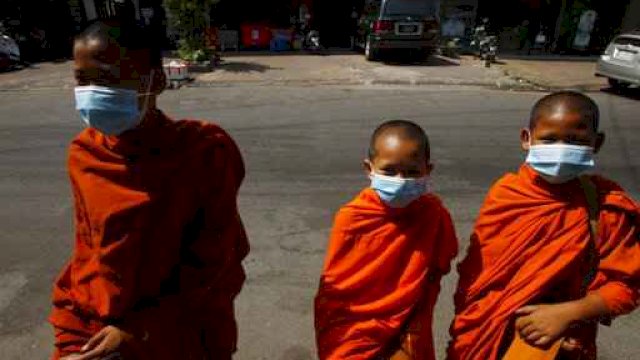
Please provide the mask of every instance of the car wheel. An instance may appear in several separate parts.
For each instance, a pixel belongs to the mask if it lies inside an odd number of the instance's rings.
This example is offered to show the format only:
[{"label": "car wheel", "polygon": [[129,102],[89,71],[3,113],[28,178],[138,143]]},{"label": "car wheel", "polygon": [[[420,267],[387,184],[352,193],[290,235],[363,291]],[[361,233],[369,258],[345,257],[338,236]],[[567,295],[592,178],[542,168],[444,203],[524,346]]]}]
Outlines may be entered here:
[{"label": "car wheel", "polygon": [[623,89],[625,89],[630,86],[629,85],[628,83],[623,82],[616,79],[609,78],[608,81],[611,88],[618,90]]},{"label": "car wheel", "polygon": [[365,44],[365,48],[364,51],[366,60],[371,61],[377,61],[379,57],[378,50],[376,50],[371,44],[371,40],[367,39]]}]

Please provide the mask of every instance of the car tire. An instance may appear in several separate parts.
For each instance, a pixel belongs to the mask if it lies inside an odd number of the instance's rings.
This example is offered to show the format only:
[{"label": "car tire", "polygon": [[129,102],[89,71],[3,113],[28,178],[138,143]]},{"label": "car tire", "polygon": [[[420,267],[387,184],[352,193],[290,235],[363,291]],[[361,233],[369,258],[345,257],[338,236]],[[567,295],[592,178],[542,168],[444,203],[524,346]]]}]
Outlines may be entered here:
[{"label": "car tire", "polygon": [[610,79],[609,77],[608,82],[611,88],[617,90],[621,90],[625,89],[629,87],[629,84],[619,80],[611,78]]},{"label": "car tire", "polygon": [[364,54],[367,61],[378,61],[379,57],[379,50],[374,48],[371,43],[371,42],[368,38],[365,43]]}]

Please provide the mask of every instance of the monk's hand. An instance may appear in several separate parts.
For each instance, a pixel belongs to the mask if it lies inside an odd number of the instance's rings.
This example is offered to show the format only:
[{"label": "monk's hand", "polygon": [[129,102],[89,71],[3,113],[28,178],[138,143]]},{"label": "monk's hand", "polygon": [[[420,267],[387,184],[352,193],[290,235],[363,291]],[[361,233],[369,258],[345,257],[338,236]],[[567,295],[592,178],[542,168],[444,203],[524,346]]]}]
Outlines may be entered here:
[{"label": "monk's hand", "polygon": [[126,358],[125,354],[131,348],[135,338],[127,332],[114,326],[107,326],[93,336],[82,348],[80,354],[72,358],[74,360],[98,360],[119,354],[120,354],[122,358]]},{"label": "monk's hand", "polygon": [[562,345],[562,349],[568,352],[576,352],[581,351],[583,350],[582,345],[577,339],[571,338],[567,338],[563,341]]},{"label": "monk's hand", "polygon": [[550,345],[563,336],[575,319],[572,309],[565,304],[554,304],[552,305],[532,305],[521,308],[516,311],[516,315],[519,316],[516,320],[516,329],[524,340],[532,345],[540,347],[545,347]]}]

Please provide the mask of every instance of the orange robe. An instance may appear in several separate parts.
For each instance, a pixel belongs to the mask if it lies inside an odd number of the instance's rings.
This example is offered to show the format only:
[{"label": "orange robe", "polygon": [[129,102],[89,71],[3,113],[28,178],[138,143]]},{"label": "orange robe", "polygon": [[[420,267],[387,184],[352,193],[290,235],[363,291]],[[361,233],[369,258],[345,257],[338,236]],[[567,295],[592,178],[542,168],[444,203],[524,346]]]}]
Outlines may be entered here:
[{"label": "orange robe", "polygon": [[[591,242],[587,201],[578,179],[563,185],[550,185],[543,180],[527,165],[523,165],[518,174],[508,174],[496,183],[490,191],[480,212],[472,237],[468,254],[459,266],[460,280],[456,298],[456,316],[450,330],[452,336],[448,356],[452,360],[498,359],[511,340],[513,332],[514,311],[525,305],[575,300],[585,295],[585,291],[596,292],[604,299],[614,317],[631,311],[638,305],[640,285],[640,211],[638,205],[616,184],[595,175],[592,180],[597,189],[600,207],[598,236]],[[595,334],[597,323],[584,325],[577,336],[592,358],[595,354]],[[598,265],[589,262],[589,258],[598,260]],[[582,283],[589,278],[593,279],[590,284]]]},{"label": "orange robe", "polygon": [[372,359],[394,349],[394,344],[399,345],[399,338],[408,325],[419,332],[411,346],[417,352],[419,360],[434,360],[434,352],[431,326],[433,309],[440,289],[440,277],[449,272],[451,262],[457,252],[457,240],[450,215],[438,198],[432,195],[423,196],[404,209],[393,209],[386,207],[373,189],[366,189],[354,200],[340,210],[336,216],[318,292],[315,301],[315,322],[318,351],[320,360],[333,359]]},{"label": "orange robe", "polygon": [[107,325],[119,326],[144,339],[142,350],[148,359],[228,359],[235,350],[237,333],[232,304],[246,278],[241,263],[248,252],[248,242],[237,210],[236,197],[244,175],[244,166],[239,150],[229,135],[217,126],[193,121],[173,122],[158,111],[154,114],[155,120],[127,133],[119,139],[107,137],[92,129],[85,130],[71,143],[69,154],[69,169],[75,204],[75,248],[71,258],[54,285],[52,313],[50,319],[55,331],[55,358],[77,352],[91,336]]}]

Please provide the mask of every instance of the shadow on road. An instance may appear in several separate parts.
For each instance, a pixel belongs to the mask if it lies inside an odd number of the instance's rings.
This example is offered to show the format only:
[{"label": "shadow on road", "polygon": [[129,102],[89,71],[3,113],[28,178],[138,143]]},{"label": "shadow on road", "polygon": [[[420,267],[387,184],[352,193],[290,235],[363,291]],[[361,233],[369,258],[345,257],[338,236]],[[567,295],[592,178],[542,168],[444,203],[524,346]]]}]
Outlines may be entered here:
[{"label": "shadow on road", "polygon": [[529,55],[525,54],[509,53],[500,53],[499,57],[504,60],[536,61],[547,61],[552,62],[556,61],[561,62],[585,62],[590,63],[597,62],[599,56],[587,55],[568,55],[546,54],[533,54]]},{"label": "shadow on road", "polygon": [[634,88],[630,88],[622,90],[618,89],[608,88],[604,88],[600,90],[605,93],[622,97],[633,100],[637,100],[640,101],[640,87],[636,87]]},{"label": "shadow on road", "polygon": [[225,61],[220,64],[216,67],[216,70],[220,70],[232,73],[253,73],[251,72],[263,73],[269,70],[280,70],[283,68],[277,68],[266,65],[250,62],[236,61],[230,60],[232,61]]},{"label": "shadow on road", "polygon": [[405,55],[401,56],[396,56],[392,58],[388,58],[384,60],[384,64],[392,66],[419,66],[432,67],[455,66],[459,66],[460,64],[457,60],[441,56],[430,56],[425,59],[421,59],[411,55]]},{"label": "shadow on road", "polygon": [[350,49],[338,48],[325,48],[319,51],[303,50],[297,50],[281,51],[277,52],[265,50],[245,50],[233,52],[222,52],[220,55],[224,58],[229,58],[249,56],[254,57],[284,57],[289,56],[312,55],[310,56],[317,55],[330,56],[337,55],[341,56],[348,55],[359,55],[359,52]]}]

